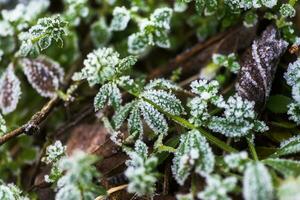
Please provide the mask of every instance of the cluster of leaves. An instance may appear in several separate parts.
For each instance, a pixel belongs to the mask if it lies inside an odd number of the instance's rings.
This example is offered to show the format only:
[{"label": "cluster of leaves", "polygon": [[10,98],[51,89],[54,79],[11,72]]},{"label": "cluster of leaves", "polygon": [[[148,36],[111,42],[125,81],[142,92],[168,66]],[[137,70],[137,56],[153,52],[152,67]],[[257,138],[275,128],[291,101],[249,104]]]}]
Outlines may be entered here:
[{"label": "cluster of leaves", "polygon": [[[191,177],[192,181],[190,193],[177,195],[177,199],[230,199],[230,194],[242,195],[246,200],[259,199],[270,200],[276,197],[286,199],[290,194],[299,195],[294,186],[299,184],[300,166],[299,161],[283,158],[300,152],[300,137],[293,137],[282,143],[276,152],[264,159],[259,160],[254,147],[254,132],[264,132],[269,129],[264,122],[259,120],[254,108],[254,103],[243,98],[236,94],[223,96],[219,92],[220,83],[214,80],[210,81],[202,79],[191,82],[191,91],[187,91],[171,81],[162,78],[151,80],[147,83],[132,76],[132,67],[137,63],[138,57],[129,54],[146,56],[151,47],[169,48],[173,47],[173,36],[175,42],[187,34],[178,34],[183,26],[180,22],[188,18],[188,25],[194,27],[200,41],[211,35],[242,20],[245,27],[253,27],[259,19],[257,12],[264,11],[266,18],[274,21],[286,40],[295,45],[300,43],[293,29],[293,24],[287,19],[295,16],[295,1],[291,0],[286,4],[276,0],[223,0],[179,0],[174,3],[174,9],[170,8],[168,3],[158,7],[149,1],[137,0],[124,3],[124,1],[102,1],[100,11],[92,8],[87,0],[65,0],[63,14],[50,16],[45,12],[50,2],[34,0],[27,4],[18,4],[14,9],[1,11],[0,30],[0,63],[7,66],[2,72],[0,82],[0,107],[4,115],[16,110],[21,94],[21,81],[15,73],[20,66],[30,84],[42,97],[54,97],[58,95],[64,76],[64,71],[58,61],[70,64],[80,53],[78,48],[77,27],[83,23],[91,24],[89,35],[96,49],[87,55],[80,72],[74,74],[73,81],[86,80],[90,87],[99,86],[99,90],[94,99],[95,111],[102,111],[109,106],[114,108],[110,123],[114,140],[129,156],[125,173],[129,182],[127,190],[139,196],[153,196],[160,176],[158,168],[163,161],[160,156],[164,153],[172,157],[172,176],[180,186],[184,185]],[[45,156],[42,160],[46,165],[51,165],[51,171],[45,177],[45,181],[54,185],[57,200],[76,199],[94,199],[104,192],[97,181],[100,177],[94,165],[98,159],[94,156],[75,151],[70,157],[65,154],[66,147],[58,141],[47,148]],[[293,101],[288,107],[289,118],[300,125],[300,84],[299,80],[300,60],[290,64],[285,77],[292,90]],[[225,67],[227,71],[236,74],[240,69],[237,56],[232,53],[227,55],[213,54],[211,66],[215,74],[204,78],[213,79],[221,67]],[[0,182],[0,199],[26,199],[15,185]],[[253,160],[243,151],[239,152],[228,144],[219,139],[219,136],[242,140],[247,139]],[[0,170],[5,167],[2,163],[11,164],[13,160],[8,148],[0,148]],[[202,191],[195,191],[193,180],[198,175],[205,179],[206,184]],[[71,40],[71,60],[65,51],[61,58],[54,53],[60,54],[56,46],[60,48]],[[4,135],[7,130],[5,121],[0,114],[0,136]],[[210,143],[230,153],[220,158]],[[197,14],[186,12],[190,2],[195,2]],[[177,98],[179,93],[192,95],[185,105],[183,98]],[[171,134],[174,130],[170,128],[173,122],[182,127],[177,130],[179,134]],[[288,178],[278,187],[271,180]],[[131,94],[131,98],[123,104],[123,93]],[[127,129],[126,138],[119,139],[117,134],[121,134]],[[148,139],[150,145],[155,140],[153,147],[149,147],[141,140]],[[177,142],[167,147],[167,141],[170,138]],[[16,167],[21,168],[23,160]],[[172,24],[176,29],[171,33]],[[112,20],[107,26],[107,18]],[[122,49],[125,40],[126,49]]]},{"label": "cluster of leaves", "polygon": [[71,156],[66,156],[65,152],[66,148],[60,141],[56,141],[53,145],[48,146],[46,152],[46,156],[41,160],[52,167],[51,168],[50,174],[44,177],[46,182],[54,184],[56,189],[57,193],[55,197],[56,200],[77,199],[91,200],[94,199],[101,194],[106,194],[101,187],[94,184],[93,180],[100,176],[93,164],[98,160],[96,156],[88,155],[83,152],[79,151],[75,151]]}]

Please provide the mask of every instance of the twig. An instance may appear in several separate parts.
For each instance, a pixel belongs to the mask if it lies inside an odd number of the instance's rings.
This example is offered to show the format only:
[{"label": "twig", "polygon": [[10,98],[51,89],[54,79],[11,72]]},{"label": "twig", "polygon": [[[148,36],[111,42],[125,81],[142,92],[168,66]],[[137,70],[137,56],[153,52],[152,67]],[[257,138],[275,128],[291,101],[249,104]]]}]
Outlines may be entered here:
[{"label": "twig", "polygon": [[116,191],[120,191],[126,188],[127,188],[128,184],[123,184],[125,185],[121,185],[116,187],[111,188],[107,191],[107,195],[105,196],[102,195],[97,197],[95,200],[102,200],[106,198],[113,193],[118,192]]},{"label": "twig", "polygon": [[24,133],[30,135],[35,133],[38,132],[39,128],[39,124],[45,120],[54,107],[59,101],[59,98],[56,96],[50,100],[43,106],[41,110],[34,114],[29,121],[20,127],[8,133],[1,137],[0,138],[0,145],[1,145],[13,138],[18,136]]}]

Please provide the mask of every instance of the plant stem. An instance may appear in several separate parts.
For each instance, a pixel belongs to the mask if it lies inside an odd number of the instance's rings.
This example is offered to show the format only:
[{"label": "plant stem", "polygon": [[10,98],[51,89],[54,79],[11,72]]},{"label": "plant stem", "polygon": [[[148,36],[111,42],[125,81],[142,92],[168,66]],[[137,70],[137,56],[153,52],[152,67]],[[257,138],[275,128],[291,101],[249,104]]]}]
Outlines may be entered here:
[{"label": "plant stem", "polygon": [[[238,152],[238,150],[232,147],[214,136],[204,129],[200,127],[197,127],[185,119],[179,116],[173,115],[164,111],[164,110],[150,100],[145,98],[142,99],[147,102],[157,109],[159,111],[167,116],[173,121],[189,129],[195,129],[199,131],[207,140],[214,144],[221,149],[225,151],[230,153],[234,152]],[[140,96],[129,91],[126,92],[128,92],[132,95],[138,98]]]},{"label": "plant stem", "polygon": [[250,151],[254,160],[256,161],[260,160],[259,159],[257,155],[257,151],[256,153],[255,147],[252,142],[248,137],[247,140],[247,141],[249,148]]}]

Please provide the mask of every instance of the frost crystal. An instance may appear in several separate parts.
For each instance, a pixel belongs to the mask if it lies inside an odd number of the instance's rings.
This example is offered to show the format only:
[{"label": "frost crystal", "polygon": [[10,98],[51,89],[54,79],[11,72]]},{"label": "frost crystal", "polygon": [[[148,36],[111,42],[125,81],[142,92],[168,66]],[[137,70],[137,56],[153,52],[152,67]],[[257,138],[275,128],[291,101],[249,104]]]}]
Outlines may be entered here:
[{"label": "frost crystal", "polygon": [[46,97],[51,97],[55,96],[58,89],[63,80],[64,75],[64,71],[63,70],[58,63],[46,57],[40,57],[36,59],[22,59],[21,63],[23,66],[23,70],[29,82],[32,86],[41,96]]},{"label": "frost crystal", "polygon": [[273,185],[271,176],[268,171],[266,167],[261,163],[257,162],[258,163],[252,163],[247,166],[245,172],[244,171],[243,186],[243,195],[245,199],[246,200],[256,200],[261,199],[268,200],[272,200],[273,198],[274,191],[273,190]]},{"label": "frost crystal", "polygon": [[114,31],[121,31],[126,29],[127,25],[130,20],[130,13],[124,6],[122,7],[115,7],[114,11],[113,12],[113,18],[111,22],[110,28]]},{"label": "frost crystal", "polygon": [[199,199],[208,200],[231,200],[231,198],[226,194],[234,190],[235,187],[237,183],[237,178],[235,177],[228,177],[222,180],[222,178],[218,175],[207,175],[206,177],[206,181],[207,185],[204,190],[204,191],[198,193],[198,195],[197,195]]},{"label": "frost crystal", "polygon": [[223,117],[213,116],[209,124],[209,128],[216,132],[222,133],[228,137],[241,137],[249,134],[251,130],[258,132],[265,132],[269,128],[262,122],[255,119],[256,115],[254,109],[254,103],[244,99],[237,95],[235,95],[228,98],[225,108],[224,115]]},{"label": "frost crystal", "polygon": [[201,175],[206,175],[212,172],[214,167],[215,160],[214,155],[212,151],[205,138],[201,134],[198,130],[192,130],[181,136],[180,140],[180,144],[175,153],[173,161],[172,168],[173,175],[177,182],[182,186],[190,174],[192,169],[195,169],[195,172]]},{"label": "frost crystal", "polygon": [[14,65],[10,64],[2,76],[0,80],[0,107],[2,111],[3,114],[7,114],[15,110],[17,106],[18,102],[20,98],[21,92],[20,82],[17,76],[15,75],[14,70]]},{"label": "frost crystal", "polygon": [[129,152],[128,154],[130,158],[126,163],[128,167],[125,172],[125,174],[129,180],[129,184],[127,190],[131,193],[136,193],[138,196],[151,195],[155,192],[155,185],[157,181],[157,177],[158,173],[157,174],[156,168],[158,163],[158,159],[156,157],[152,156],[148,157],[148,149],[146,145],[142,141],[138,140],[136,142],[134,151]]}]

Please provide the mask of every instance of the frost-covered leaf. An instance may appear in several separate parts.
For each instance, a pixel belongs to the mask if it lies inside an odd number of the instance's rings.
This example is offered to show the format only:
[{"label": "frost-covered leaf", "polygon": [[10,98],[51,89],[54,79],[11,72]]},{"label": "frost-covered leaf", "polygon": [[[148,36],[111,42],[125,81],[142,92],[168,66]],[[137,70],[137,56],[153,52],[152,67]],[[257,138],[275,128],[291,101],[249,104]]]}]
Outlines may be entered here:
[{"label": "frost-covered leaf", "polygon": [[166,92],[162,90],[145,90],[141,95],[142,97],[147,99],[154,103],[154,104],[158,106],[164,111],[173,115],[181,115],[184,111],[180,101],[174,94]]},{"label": "frost-covered leaf", "polygon": [[150,80],[150,84],[149,82],[144,88],[146,90],[154,89],[171,90],[178,91],[176,90],[181,90],[181,88],[173,82],[172,81],[161,78],[157,78],[159,79]]},{"label": "frost-covered leaf", "polygon": [[157,175],[158,175],[156,167],[157,167],[158,161],[157,157],[153,156],[148,156],[148,148],[145,143],[140,140],[135,142],[135,147],[134,151],[128,152],[130,159],[125,163],[128,167],[125,172],[126,177],[130,180],[127,189],[129,193],[134,193],[140,196],[149,195],[153,195],[155,188],[155,184],[157,181]]},{"label": "frost-covered leaf", "polygon": [[111,22],[110,28],[114,31],[120,31],[125,30],[130,19],[130,14],[129,10],[127,10],[124,6],[122,7],[115,7],[113,11],[113,18]]},{"label": "frost-covered leaf", "polygon": [[133,102],[129,103],[125,104],[127,105],[122,106],[117,110],[112,118],[112,123],[115,129],[119,129],[128,116],[130,112],[131,111],[134,104]]},{"label": "frost-covered leaf", "polygon": [[84,61],[84,68],[78,73],[74,74],[73,80],[81,80],[86,79],[91,87],[97,84],[104,84],[107,82],[116,81],[122,76],[124,72],[130,68],[136,61],[135,57],[131,56],[126,57],[121,60],[119,53],[115,51],[111,48],[100,48],[95,50],[87,55],[87,57]]},{"label": "frost-covered leaf", "polygon": [[157,46],[161,48],[169,48],[171,47],[171,43],[169,39],[168,33],[164,31],[158,30],[157,29],[154,33],[153,38],[154,41]]},{"label": "frost-covered leaf", "polygon": [[284,17],[289,17],[291,18],[295,16],[296,15],[296,11],[292,5],[288,4],[282,4],[280,8],[280,14]]},{"label": "frost-covered leaf", "polygon": [[231,72],[237,74],[240,68],[240,67],[239,63],[238,63],[236,55],[233,53],[232,53],[228,55],[217,54],[213,54],[213,61],[216,65],[223,66],[229,69]]},{"label": "frost-covered leaf", "polygon": [[20,48],[20,52],[21,56],[25,57],[32,53],[31,52],[37,47],[36,43],[38,43],[41,49],[42,50],[50,46],[50,44],[54,41],[58,44],[59,48],[63,46],[63,36],[66,35],[65,27],[67,24],[67,22],[63,20],[60,16],[53,16],[55,17],[50,17],[40,18],[37,23],[36,25],[32,26],[29,30],[29,31],[24,34],[25,37],[20,38],[20,39],[22,43]]},{"label": "frost-covered leaf", "polygon": [[140,54],[146,51],[146,50],[148,46],[149,40],[148,36],[144,33],[142,32],[138,32],[133,34],[128,37],[128,52],[132,54]]},{"label": "frost-covered leaf", "polygon": [[213,175],[207,175],[206,178],[206,182],[207,184],[204,190],[198,193],[197,196],[199,199],[210,200],[230,200],[231,198],[227,196],[229,195],[226,193],[232,192],[234,189],[237,183],[237,178],[232,176],[231,177],[227,177],[223,179],[222,178],[221,176],[215,174]]},{"label": "frost-covered leaf", "polygon": [[2,111],[3,114],[7,114],[10,113],[16,109],[18,103],[20,98],[21,92],[20,82],[17,76],[15,75],[14,70],[14,65],[10,64],[2,75],[2,76],[0,80],[0,107]]},{"label": "frost-covered leaf", "polygon": [[298,136],[294,136],[280,143],[280,149],[272,155],[272,156],[276,157],[288,155],[298,153],[300,152],[300,137]]},{"label": "frost-covered leaf", "polygon": [[192,169],[195,169],[195,172],[201,175],[206,175],[212,172],[214,167],[215,160],[214,155],[209,145],[206,140],[198,130],[192,130],[181,136],[180,140],[180,144],[175,153],[173,161],[172,168],[173,175],[176,181],[181,185],[183,185],[185,181],[190,174]]},{"label": "frost-covered leaf", "polygon": [[89,14],[90,13],[88,4],[88,0],[64,0],[66,9],[64,16],[68,22],[75,26],[79,25],[81,18],[87,18]]},{"label": "frost-covered leaf", "polygon": [[94,99],[94,106],[96,111],[99,110],[100,110],[104,107],[106,102],[108,101],[108,105],[112,105],[115,109],[118,109],[121,104],[122,99],[121,98],[121,94],[119,89],[116,84],[112,83],[110,83],[103,85],[99,90],[99,91]]},{"label": "frost-covered leaf", "polygon": [[243,195],[245,199],[246,200],[272,200],[274,195],[273,185],[272,180],[267,168],[261,163],[260,162],[256,162],[248,165],[244,173],[243,182]]},{"label": "frost-covered leaf", "polygon": [[300,162],[288,159],[280,159],[276,158],[274,159],[271,158],[267,159],[262,161],[262,162],[267,165],[278,171],[278,172],[286,177],[290,177],[291,176],[296,177],[300,175]]},{"label": "frost-covered leaf", "polygon": [[298,103],[290,103],[288,106],[288,110],[287,114],[289,115],[289,119],[293,121],[298,125],[300,124],[300,104]]},{"label": "frost-covered leaf", "polygon": [[150,104],[149,103],[144,101],[140,101],[140,104],[139,104],[141,112],[147,125],[157,134],[163,134],[165,135],[168,131],[168,125],[166,120],[162,114]]},{"label": "frost-covered leaf", "polygon": [[56,95],[56,91],[59,89],[60,83],[62,83],[64,75],[64,71],[63,70],[58,63],[57,63],[49,58],[43,57],[38,57],[40,58],[32,59],[22,59],[21,63],[23,68],[24,73],[26,76],[29,82],[32,86],[41,96],[48,97],[52,97]]},{"label": "frost-covered leaf", "polygon": [[143,125],[142,120],[140,116],[141,115],[139,107],[137,102],[133,102],[135,105],[132,109],[130,113],[130,115],[128,121],[128,129],[130,134],[137,135],[135,134],[141,135],[143,132]]},{"label": "frost-covered leaf", "polygon": [[223,117],[213,116],[210,121],[208,127],[215,132],[221,133],[229,137],[241,137],[246,135],[252,130],[258,132],[263,132],[269,129],[265,124],[266,123],[256,120],[256,114],[254,110],[254,103],[242,98],[238,95],[235,95],[228,98],[225,108],[224,115]]},{"label": "frost-covered leaf", "polygon": [[168,30],[169,28],[170,30],[170,23],[173,11],[172,9],[165,7],[164,8],[160,8],[156,9],[152,14],[151,13],[150,20],[154,22],[157,27]]}]

